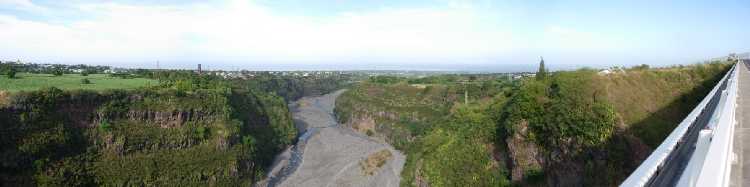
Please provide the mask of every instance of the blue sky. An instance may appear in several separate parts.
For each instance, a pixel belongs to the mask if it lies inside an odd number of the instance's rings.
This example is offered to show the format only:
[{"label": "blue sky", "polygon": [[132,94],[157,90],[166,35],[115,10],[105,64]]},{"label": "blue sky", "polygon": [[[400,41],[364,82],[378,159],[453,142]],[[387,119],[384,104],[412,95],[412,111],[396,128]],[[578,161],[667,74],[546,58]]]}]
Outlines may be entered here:
[{"label": "blue sky", "polygon": [[140,1],[54,1],[0,0],[0,60],[22,60],[40,62],[103,64],[130,67],[153,67],[157,59],[165,67],[188,68],[199,62],[209,67],[228,69],[261,69],[271,67],[310,69],[456,69],[469,70],[476,68],[502,71],[503,67],[535,65],[541,55],[552,68],[589,66],[600,67],[648,63],[653,65],[686,64],[734,52],[750,52],[750,20],[750,2],[744,1],[477,1],[418,0],[412,1],[289,0],[169,1],[150,2]]}]

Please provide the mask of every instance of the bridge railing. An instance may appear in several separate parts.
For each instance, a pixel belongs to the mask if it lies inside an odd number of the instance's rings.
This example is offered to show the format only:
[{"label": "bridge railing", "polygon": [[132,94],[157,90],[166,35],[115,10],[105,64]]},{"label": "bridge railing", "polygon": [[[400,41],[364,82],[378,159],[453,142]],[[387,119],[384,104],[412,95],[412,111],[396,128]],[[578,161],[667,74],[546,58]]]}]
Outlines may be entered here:
[{"label": "bridge railing", "polygon": [[736,65],[732,70],[727,87],[722,93],[720,103],[711,122],[706,128],[701,131],[701,135],[698,141],[703,142],[704,146],[697,146],[693,156],[677,186],[728,186],[731,166],[733,159],[734,132],[736,124],[735,114],[736,110],[738,89],[738,79],[739,69]]},{"label": "bridge railing", "polygon": [[[678,146],[688,146],[688,144],[696,142],[687,142],[683,141],[686,136],[688,131],[714,95],[718,92],[722,92],[725,90],[720,90],[722,84],[731,77],[736,78],[734,75],[736,71],[736,65],[727,73],[723,77],[709,93],[668,136],[651,154],[621,185],[626,187],[635,186],[645,186],[649,185],[653,178],[658,175],[668,159],[670,158]],[[732,82],[736,85],[736,80]]]}]

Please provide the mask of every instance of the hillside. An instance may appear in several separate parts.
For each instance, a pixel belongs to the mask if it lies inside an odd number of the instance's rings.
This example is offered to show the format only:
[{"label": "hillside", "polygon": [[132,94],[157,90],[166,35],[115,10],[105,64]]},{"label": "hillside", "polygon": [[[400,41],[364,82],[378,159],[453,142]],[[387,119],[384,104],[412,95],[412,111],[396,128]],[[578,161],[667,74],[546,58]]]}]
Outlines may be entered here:
[{"label": "hillside", "polygon": [[402,186],[445,186],[466,185],[493,186],[500,185],[581,186],[611,186],[619,184],[682,119],[697,104],[729,67],[725,62],[666,68],[637,67],[609,74],[599,74],[593,70],[584,69],[576,71],[553,73],[543,80],[523,79],[511,82],[498,78],[460,76],[452,78],[413,79],[375,78],[356,86],[339,98],[336,109],[339,120],[360,131],[391,143],[407,155],[407,162],[402,173]]},{"label": "hillside", "polygon": [[284,98],[288,103],[299,99],[304,96],[321,95],[335,91],[349,85],[349,83],[354,77],[345,74],[323,75],[316,75],[304,77],[299,76],[279,75],[270,74],[266,72],[255,75],[253,78],[246,80],[238,79],[232,81],[234,85],[246,89],[252,89],[260,91],[273,93]]},{"label": "hillside", "polygon": [[[487,75],[481,76],[459,76],[446,75],[417,79],[410,79],[391,77],[373,77],[369,81],[356,85],[337,100],[336,113],[340,122],[360,132],[388,142],[407,155],[407,161],[402,172],[401,186],[429,184],[436,186],[454,186],[458,185],[481,186],[494,186],[508,183],[502,176],[504,164],[488,157],[493,155],[495,125],[485,110],[503,101],[504,93],[509,91],[511,85],[504,76]],[[470,104],[459,104],[468,100]]]},{"label": "hillside", "polygon": [[98,91],[74,90],[66,91],[55,88],[48,88],[37,91],[12,93],[5,97],[6,102],[0,109],[0,156],[0,180],[6,185],[24,186],[29,185],[73,186],[105,185],[132,185],[212,185],[227,186],[248,185],[261,179],[274,156],[294,140],[296,132],[285,101],[280,97],[266,93],[243,89],[230,89],[225,83],[205,77],[189,78],[189,73],[177,78],[163,79],[159,86],[130,90],[121,89]]}]

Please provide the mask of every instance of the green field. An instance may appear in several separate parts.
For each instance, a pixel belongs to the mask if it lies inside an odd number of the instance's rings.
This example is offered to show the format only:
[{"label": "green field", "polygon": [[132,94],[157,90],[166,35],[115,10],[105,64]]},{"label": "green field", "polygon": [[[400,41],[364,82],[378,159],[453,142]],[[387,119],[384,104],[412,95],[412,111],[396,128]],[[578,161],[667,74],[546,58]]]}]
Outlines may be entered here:
[{"label": "green field", "polygon": [[[154,85],[158,84],[158,81],[150,79],[141,78],[123,79],[124,78],[109,77],[105,74],[92,74],[87,76],[83,76],[79,74],[65,74],[61,76],[54,76],[50,74],[40,74],[18,73],[15,79],[8,79],[6,76],[0,77],[0,90],[11,92],[27,91],[31,91],[46,87],[56,87],[64,90],[81,89],[95,90],[118,89],[131,89],[144,86]],[[83,78],[90,80],[90,84],[81,84]]]}]

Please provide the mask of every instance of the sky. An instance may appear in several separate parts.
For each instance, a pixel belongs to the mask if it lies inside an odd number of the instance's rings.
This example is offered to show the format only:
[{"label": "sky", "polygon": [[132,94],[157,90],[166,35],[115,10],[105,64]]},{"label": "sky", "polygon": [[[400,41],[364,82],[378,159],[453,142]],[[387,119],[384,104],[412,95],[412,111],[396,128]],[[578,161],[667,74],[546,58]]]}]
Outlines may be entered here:
[{"label": "sky", "polygon": [[140,1],[56,1],[0,0],[0,60],[20,60],[40,63],[91,64],[125,67],[155,68],[158,60],[161,68],[192,68],[198,63],[210,69],[399,69],[504,71],[519,67],[533,69],[542,55],[550,68],[626,66],[641,64],[663,65],[692,63],[734,52],[750,52],[750,2],[745,0],[667,1],[636,0],[624,1],[543,1],[527,0],[491,1],[421,0],[407,1],[391,0],[369,1],[333,0],[270,0],[186,1],[170,0],[154,2]]}]

